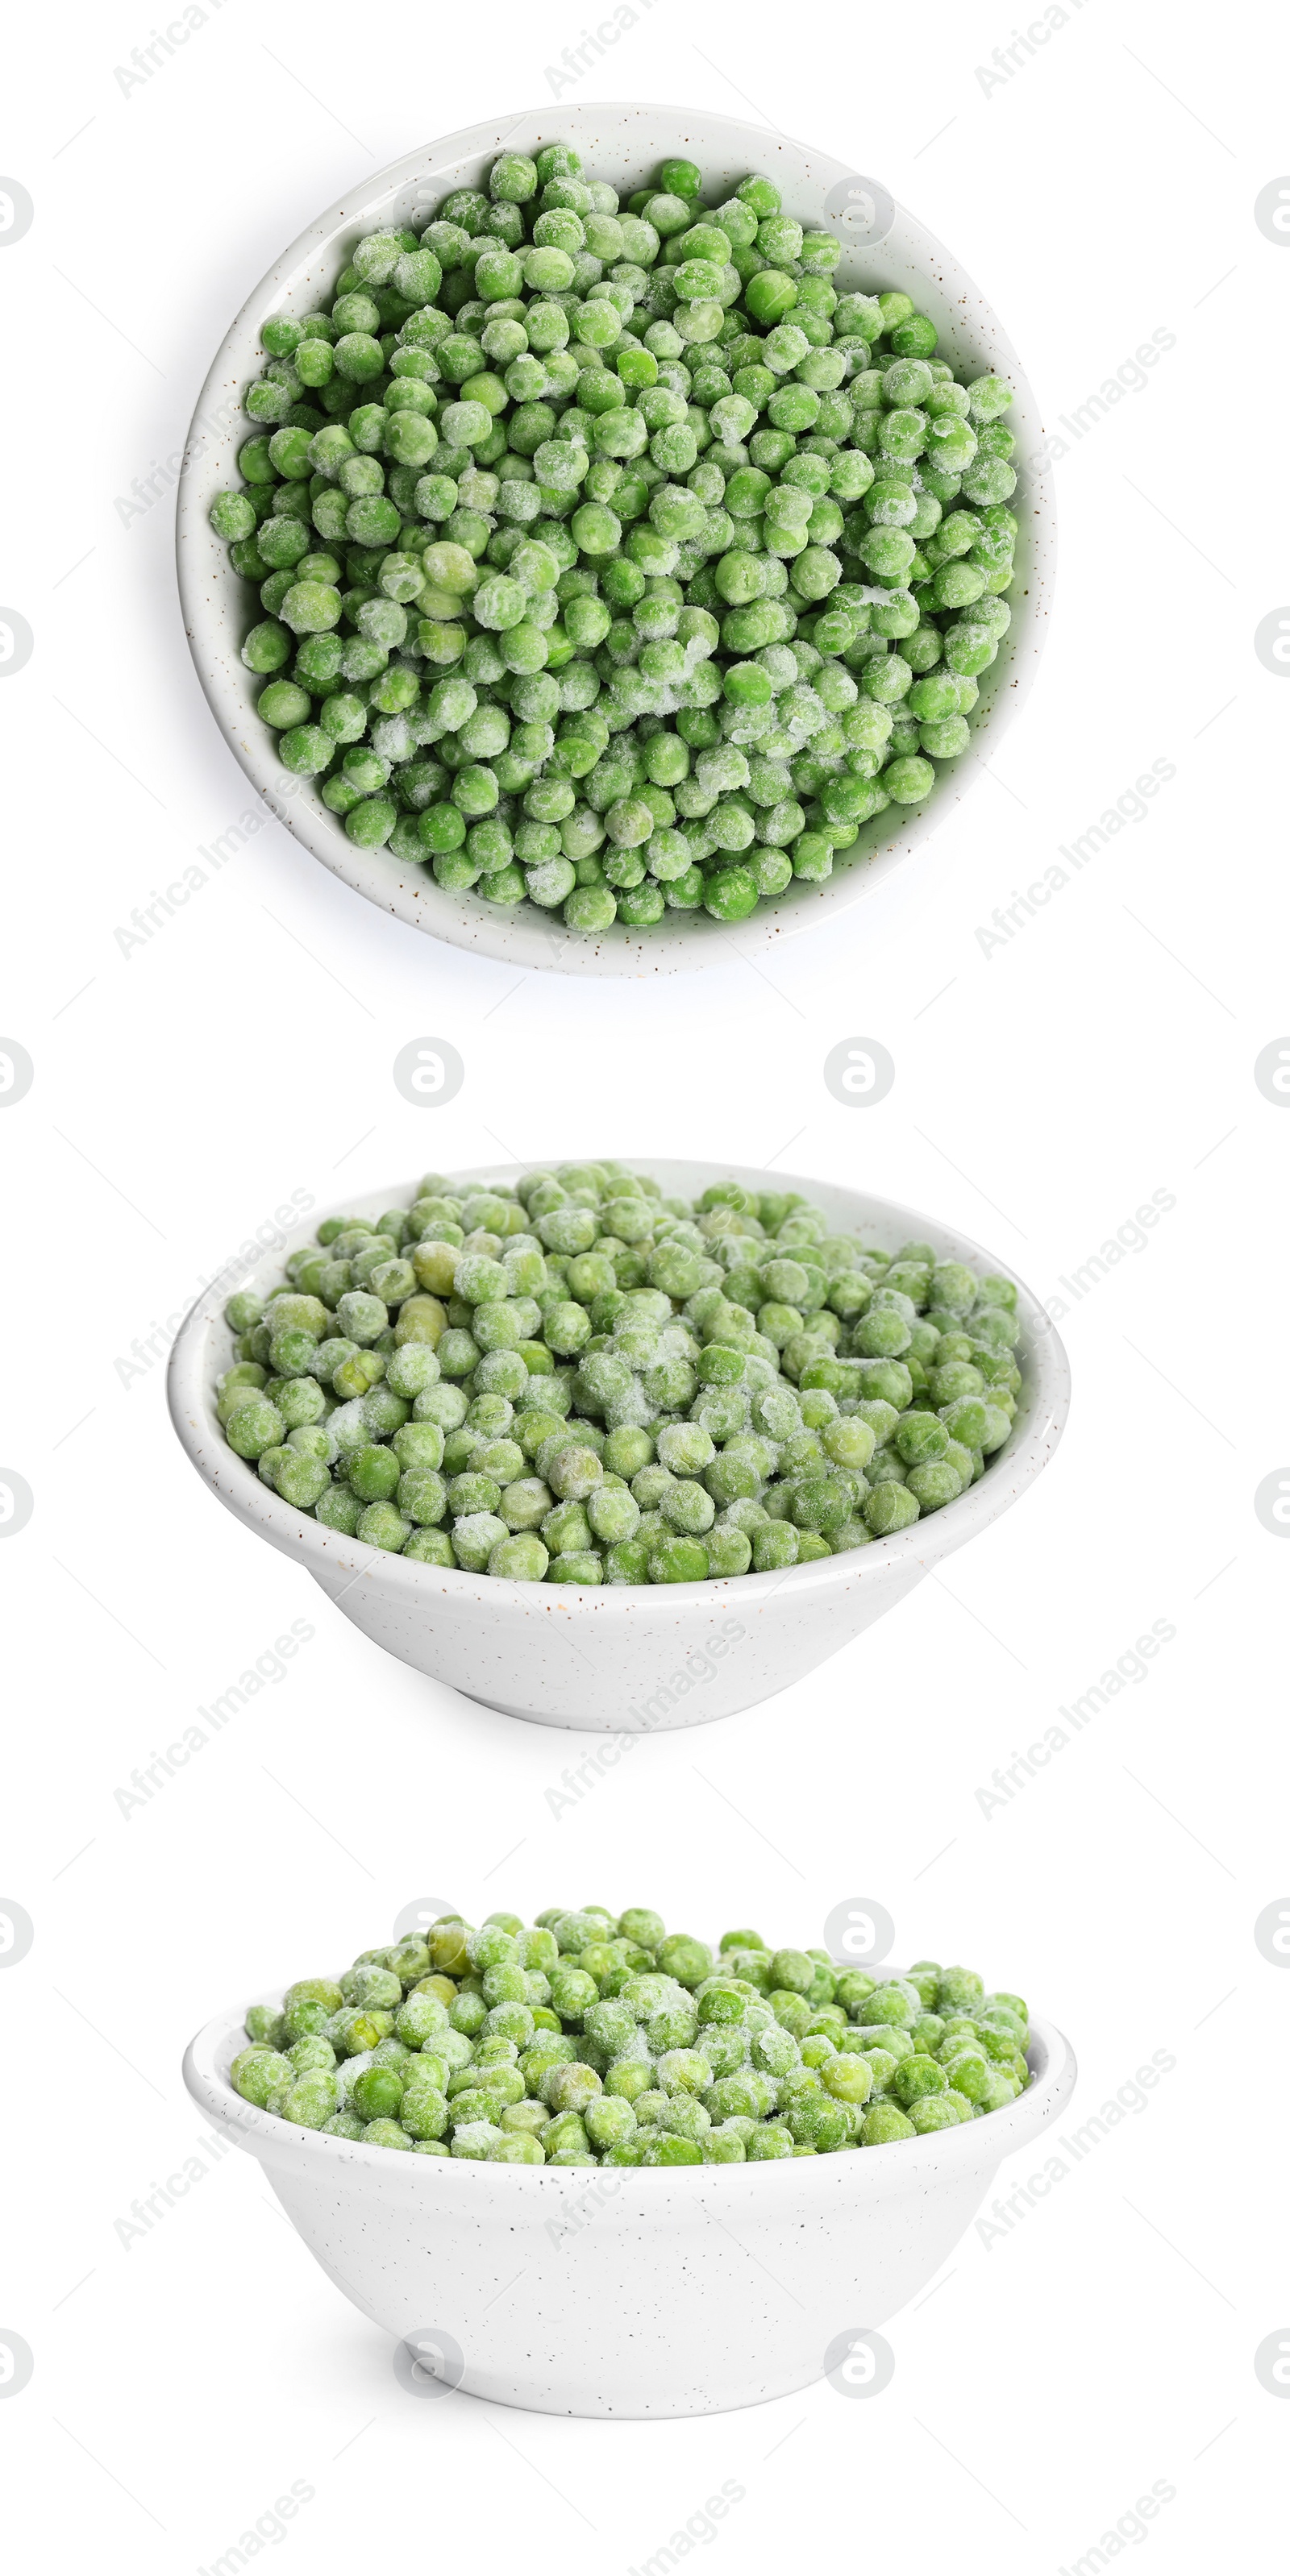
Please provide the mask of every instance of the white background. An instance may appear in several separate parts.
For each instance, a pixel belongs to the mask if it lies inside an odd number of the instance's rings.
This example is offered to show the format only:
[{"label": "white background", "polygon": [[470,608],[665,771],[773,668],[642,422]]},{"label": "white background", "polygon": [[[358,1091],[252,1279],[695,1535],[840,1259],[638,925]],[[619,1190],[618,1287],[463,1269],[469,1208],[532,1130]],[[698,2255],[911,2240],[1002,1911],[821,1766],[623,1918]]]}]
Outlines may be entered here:
[{"label": "white background", "polygon": [[[145,949],[123,957],[113,931],[251,802],[197,690],[173,592],[171,496],[122,521],[134,480],[180,450],[194,397],[229,318],[282,246],[347,185],[436,133],[539,100],[581,21],[558,8],[264,11],[203,0],[207,21],[139,87],[113,77],[151,33],[146,12],[79,6],[13,29],[5,166],[35,201],[32,229],[4,247],[4,600],[30,622],[36,650],[0,691],[12,888],[0,1027],[32,1056],[34,1085],[5,1115],[4,1459],[34,1490],[33,1518],[4,1548],[10,1712],[0,1885],[34,1920],[34,1947],[1,1978],[7,2233],[0,2324],[32,2348],[33,2378],[0,2412],[24,2560],[165,2572],[212,2564],[298,2479],[315,2494],[269,2553],[327,2570],[437,2558],[638,2568],[729,2478],[747,2495],[697,2557],[763,2571],[794,2554],[1007,2572],[1069,2567],[1161,2480],[1175,2500],[1088,2565],[1145,2550],[1156,2568],[1209,2570],[1272,2510],[1279,2404],[1255,2379],[1254,2349],[1290,2316],[1282,2216],[1287,1979],[1256,1950],[1253,1920],[1290,1885],[1274,1588],[1287,1566],[1252,1497],[1290,1455],[1283,1348],[1285,1112],[1255,1088],[1254,1057],[1290,1029],[1278,740],[1290,694],[1253,651],[1255,625],[1290,594],[1277,482],[1290,256],[1255,226],[1254,196],[1287,165],[1270,15],[1217,46],[1208,15],[1089,2],[989,87],[976,74],[1013,35],[1002,6],[771,13],[659,0],[568,96],[668,99],[781,124],[889,183],[956,252],[1004,317],[1052,424],[1162,328],[1177,346],[1055,466],[1063,559],[1053,637],[1030,706],[953,826],[836,931],[656,989],[511,971],[432,944],[361,903],[272,824]],[[294,1568],[213,1507],[169,1432],[159,1363],[124,1387],[114,1365],[297,1186],[321,1204],[432,1166],[593,1152],[709,1155],[855,1181],[961,1224],[1046,1297],[1158,1190],[1177,1205],[1064,1319],[1077,1401],[1057,1462],[1018,1509],[800,1689],[713,1730],[658,1740],[559,1819],[544,1796],[581,1742],[490,1716],[380,1656]],[[557,2421],[455,2398],[413,2407],[394,2382],[389,2342],[330,2288],[247,2160],[230,2155],[139,2241],[115,2224],[198,2144],[178,2061],[191,2029],[236,1995],[349,1958],[426,1889],[473,1908],[647,1901],[698,1932],[752,1919],[772,1938],[817,1940],[828,1907],[859,1890],[887,1904],[904,1953],[967,1959],[1069,2031],[1080,2057],[1079,2122],[1163,2049],[1169,2077],[999,2242],[969,2232],[931,2294],[889,2324],[896,2378],[865,2408],[822,2386],[750,2413],[658,2426]],[[1178,775],[1039,918],[987,959],[974,932],[1159,758]],[[113,1793],[299,1618],[316,1637],[189,1768],[126,1819]],[[974,1793],[1160,1619],[1178,1635],[1047,1770],[987,1820]],[[397,1048],[432,1032],[462,1053],[465,1088],[440,1112],[407,1106],[390,1078]],[[823,1087],[826,1050],[858,1033],[890,1048],[898,1080],[879,1107],[845,1109]]]}]

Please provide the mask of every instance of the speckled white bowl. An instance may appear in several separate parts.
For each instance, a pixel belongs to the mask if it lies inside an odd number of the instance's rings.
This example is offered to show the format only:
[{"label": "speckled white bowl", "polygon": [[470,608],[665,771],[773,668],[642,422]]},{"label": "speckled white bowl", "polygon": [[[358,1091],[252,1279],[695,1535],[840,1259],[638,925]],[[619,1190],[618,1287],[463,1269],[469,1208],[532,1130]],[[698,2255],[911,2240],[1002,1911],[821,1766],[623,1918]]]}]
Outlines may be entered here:
[{"label": "speckled white bowl", "polygon": [[[544,2412],[597,2417],[683,2417],[723,2411],[786,2395],[823,2377],[830,2345],[849,2329],[879,2328],[936,2274],[980,2206],[1002,2161],[1055,2125],[1077,2077],[1070,2044],[1050,2025],[1032,2022],[1031,2087],[1010,2109],[925,2137],[855,2152],[740,2166],[550,2169],[408,2155],[314,2133],[256,2111],[233,2091],[227,2070],[243,2039],[245,2006],[212,2020],[189,2045],[182,2072],[190,2093],[213,2124],[258,2158],[293,2225],[334,2283],[367,2316],[397,2338],[445,2338],[452,2382],[471,2395]],[[258,1999],[277,2004],[282,1986]]]},{"label": "speckled white bowl", "polygon": [[[888,1610],[941,1561],[1010,1507],[1052,1456],[1069,1408],[1069,1373],[1063,1345],[1035,1300],[1022,1289],[1023,1336],[1016,1353],[1024,1383],[1009,1440],[967,1495],[892,1538],[784,1572],[689,1585],[586,1587],[516,1583],[411,1561],[344,1538],[282,1501],[228,1445],[214,1413],[216,1380],[232,1360],[233,1338],[221,1315],[229,1287],[215,1282],[193,1307],[173,1347],[168,1385],[172,1421],[194,1465],[228,1510],[306,1568],[347,1618],[400,1660],[505,1713],[552,1725],[618,1735],[699,1725],[753,1705],[802,1677]],[[964,1260],[981,1271],[1007,1267],[969,1239],[905,1207],[824,1182],[777,1174],[776,1185],[800,1190],[842,1231],[856,1231],[893,1250],[908,1239],[931,1241],[942,1259]],[[762,1187],[767,1175],[752,1168],[650,1159],[641,1162],[667,1193],[693,1198],[718,1176]],[[258,1271],[236,1283],[265,1293],[281,1281],[284,1252],[312,1238],[325,1211],[317,1211]],[[408,1198],[406,1180],[334,1212],[374,1216]],[[457,1177],[474,1185],[514,1180],[525,1166],[492,1166]]]},{"label": "speckled white bowl", "polygon": [[[254,714],[258,684],[239,661],[250,598],[207,520],[212,495],[236,481],[236,452],[249,432],[240,397],[264,361],[259,329],[269,315],[307,313],[332,286],[360,234],[381,224],[426,224],[431,207],[457,186],[477,185],[502,146],[531,153],[555,139],[575,143],[588,169],[626,193],[648,180],[665,154],[681,151],[698,160],[709,191],[728,192],[750,168],[772,174],[792,215],[839,231],[845,246],[834,281],[847,290],[903,289],[938,324],[944,353],[957,370],[997,370],[1015,387],[1008,418],[1022,459],[1043,444],[1036,401],[997,315],[949,252],[902,207],[876,249],[856,247],[846,221],[829,215],[826,200],[855,168],[751,123],[674,106],[569,104],[483,123],[421,148],[369,178],[309,226],[255,288],[228,333],[202,389],[186,450],[177,521],[179,583],[185,622],[199,678],[229,745],[255,788],[302,845],[365,898],[444,941],[512,964],[573,973],[655,975],[721,962],[731,946],[751,958],[858,902],[952,816],[1024,700],[1046,635],[1056,559],[1051,478],[1018,489],[1019,540],[1012,626],[982,684],[970,752],[943,773],[926,806],[877,817],[822,885],[798,880],[733,929],[699,911],[643,932],[618,922],[599,939],[567,931],[559,918],[526,905],[502,911],[469,894],[439,888],[430,871],[354,845],[309,785],[282,769],[271,733]],[[875,147],[868,118],[857,130],[856,154],[866,167]]]}]

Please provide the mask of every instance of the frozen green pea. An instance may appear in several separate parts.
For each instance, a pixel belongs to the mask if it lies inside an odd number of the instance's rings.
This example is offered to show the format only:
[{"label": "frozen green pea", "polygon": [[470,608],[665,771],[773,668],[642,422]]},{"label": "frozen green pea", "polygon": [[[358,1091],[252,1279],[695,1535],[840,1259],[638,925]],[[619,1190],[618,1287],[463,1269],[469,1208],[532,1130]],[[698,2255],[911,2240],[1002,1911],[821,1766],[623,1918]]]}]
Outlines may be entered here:
[{"label": "frozen green pea", "polygon": [[874,1538],[891,1536],[912,1525],[918,1518],[920,1509],[916,1495],[910,1492],[907,1484],[884,1481],[872,1488],[862,1504],[862,1518]]},{"label": "frozen green pea", "polygon": [[234,2088],[245,2101],[262,2110],[283,2088],[290,2088],[295,2071],[287,2057],[279,2052],[261,2045],[252,2045],[234,2056],[230,2071]]},{"label": "frozen green pea", "polygon": [[912,1469],[907,1480],[907,1489],[914,1497],[923,1513],[939,1509],[957,1499],[963,1488],[963,1478],[947,1456],[944,1460],[917,1466]]},{"label": "frozen green pea", "polygon": [[918,2134],[913,2124],[894,2101],[884,2097],[875,2102],[863,2117],[859,2133],[862,2147],[883,2146],[901,2141]]}]

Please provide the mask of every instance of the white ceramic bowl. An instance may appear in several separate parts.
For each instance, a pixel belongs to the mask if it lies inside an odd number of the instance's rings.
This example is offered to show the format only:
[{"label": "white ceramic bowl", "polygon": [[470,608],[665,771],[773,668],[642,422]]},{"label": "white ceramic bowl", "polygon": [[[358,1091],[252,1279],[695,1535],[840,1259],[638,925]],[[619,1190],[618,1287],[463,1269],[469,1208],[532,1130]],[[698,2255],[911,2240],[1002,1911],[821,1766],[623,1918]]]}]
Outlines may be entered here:
[{"label": "white ceramic bowl", "polygon": [[797,880],[733,931],[701,912],[645,932],[617,923],[599,939],[567,931],[559,918],[527,906],[501,911],[470,894],[441,889],[427,869],[356,847],[310,787],[284,770],[254,704],[259,684],[239,660],[248,623],[247,593],[207,520],[211,497],[236,480],[236,453],[249,431],[240,398],[263,362],[260,327],[274,313],[304,314],[330,291],[358,236],[381,224],[425,226],[432,206],[455,187],[478,184],[502,145],[531,153],[555,139],[576,144],[587,168],[625,194],[651,178],[664,155],[681,150],[699,162],[708,188],[727,192],[752,168],[773,175],[793,216],[838,230],[845,246],[834,281],[846,291],[902,289],[936,322],[944,354],[957,371],[996,370],[1015,388],[1008,419],[1023,458],[1043,443],[1036,402],[996,313],[948,251],[901,207],[877,248],[856,247],[847,219],[831,215],[827,200],[853,174],[850,166],[752,124],[669,106],[587,104],[533,111],[470,128],[419,149],[366,180],[308,227],[251,293],[216,356],[189,432],[178,510],[178,571],[185,623],[199,678],[222,730],[253,785],[293,835],[334,873],[380,907],[454,945],[516,965],[582,973],[651,975],[720,962],[731,938],[751,957],[857,902],[908,857],[958,806],[1029,689],[1047,629],[1056,554],[1051,479],[1019,492],[1020,531],[1012,626],[982,683],[971,752],[943,773],[926,807],[885,814],[866,828],[823,885]]},{"label": "white ceramic bowl", "polygon": [[724,2411],[788,2394],[823,2377],[830,2346],[848,2330],[879,2328],[936,2274],[980,2206],[1002,2161],[1055,2125],[1077,2077],[1073,2051],[1055,2028],[1032,2022],[1030,2088],[1009,2109],[930,2136],[854,2152],[730,2167],[547,2169],[402,2154],[305,2130],[255,2110],[233,2091],[227,2069],[244,2040],[244,2007],[213,2019],[187,2049],[183,2079],[206,2117],[260,2161],[285,2212],[330,2278],[363,2313],[396,2337],[440,2344],[452,2383],[474,2396],[554,2414],[664,2418]]},{"label": "white ceramic bowl", "polygon": [[[899,1601],[938,1563],[1008,1509],[1049,1460],[1065,1423],[1070,1375],[1061,1341],[1027,1290],[1018,1298],[1024,1329],[1016,1354],[1024,1385],[1009,1440],[967,1495],[893,1537],[785,1572],[688,1585],[583,1587],[510,1582],[416,1562],[348,1540],[282,1501],[228,1445],[214,1413],[216,1380],[232,1360],[233,1338],[222,1317],[228,1287],[215,1284],[195,1303],[174,1344],[167,1383],[173,1423],[195,1467],[230,1511],[307,1568],[338,1608],[379,1645],[414,1667],[509,1715],[606,1734],[649,1732],[702,1724],[755,1704],[802,1677]],[[830,1184],[778,1174],[775,1182],[800,1190],[842,1231],[862,1230],[866,1238],[893,1250],[908,1239],[931,1241],[939,1255],[986,1271],[1004,1266],[970,1240],[907,1208]],[[761,1187],[767,1176],[750,1168],[643,1160],[667,1194],[693,1198],[717,1176]],[[406,1182],[334,1211],[375,1216],[407,1197]],[[236,1284],[266,1292],[281,1282],[284,1250]],[[522,1167],[510,1164],[458,1175],[475,1186],[514,1180]],[[283,1249],[313,1239],[321,1210]]]}]

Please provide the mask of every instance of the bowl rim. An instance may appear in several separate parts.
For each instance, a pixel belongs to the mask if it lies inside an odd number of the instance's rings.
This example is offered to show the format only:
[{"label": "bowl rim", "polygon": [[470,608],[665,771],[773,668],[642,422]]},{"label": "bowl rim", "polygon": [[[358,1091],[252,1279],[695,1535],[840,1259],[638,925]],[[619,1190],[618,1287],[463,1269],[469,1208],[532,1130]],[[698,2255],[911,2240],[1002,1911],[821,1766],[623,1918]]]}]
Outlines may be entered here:
[{"label": "bowl rim", "polygon": [[[950,1552],[1004,1513],[1050,1461],[1064,1430],[1070,1403],[1070,1368],[1065,1348],[1039,1302],[1009,1266],[1027,1329],[1021,1345],[1028,1401],[1021,1439],[1012,1434],[983,1476],[953,1503],[870,1545],[775,1572],[672,1585],[528,1584],[415,1561],[344,1538],[284,1501],[229,1447],[210,1407],[211,1337],[227,1330],[218,1278],[196,1299],[175,1339],[167,1368],[167,1397],[173,1427],[194,1468],[229,1510],[308,1568],[327,1590],[340,1570],[429,1609],[438,1593],[501,1611],[523,1609],[618,1620],[641,1616],[647,1601],[682,1614],[707,1601],[762,1609],[794,1575],[794,1597],[841,1589]],[[881,1220],[911,1240],[943,1238],[986,1270],[1005,1267],[970,1237],[901,1204],[809,1176],[775,1173],[786,1189],[835,1193],[861,1208],[882,1210]],[[365,1191],[331,1209],[312,1210],[279,1251],[269,1253],[243,1286],[280,1267],[299,1240],[309,1241],[329,1214],[379,1213],[399,1203],[406,1181],[387,1191]],[[711,1175],[751,1184],[767,1177],[751,1166],[634,1155],[627,1165],[693,1175],[696,1195]],[[533,1163],[491,1163],[447,1176],[479,1185],[528,1172]]]},{"label": "bowl rim", "polygon": [[[541,106],[459,129],[391,162],[319,214],[276,259],[243,302],[211,361],[185,441],[176,512],[176,563],[183,620],[197,675],[222,737],[261,799],[307,851],[357,893],[427,934],[486,957],[547,971],[624,976],[695,971],[724,962],[730,947],[749,960],[859,903],[913,854],[963,800],[968,784],[1019,710],[1032,684],[1047,634],[1056,560],[1055,498],[1050,475],[1026,478],[1023,526],[1029,573],[974,722],[965,761],[941,772],[926,805],[901,810],[901,824],[819,885],[796,881],[737,926],[686,916],[687,927],[641,933],[617,923],[599,937],[573,933],[528,905],[504,911],[440,887],[428,872],[358,848],[309,791],[280,766],[248,700],[249,676],[225,648],[221,621],[236,578],[206,519],[213,463],[232,472],[243,435],[226,422],[230,384],[241,383],[261,357],[259,325],[295,289],[304,270],[399,191],[500,146],[522,126],[575,140],[605,121],[670,119],[681,139],[763,167],[788,150],[807,159],[826,186],[854,175],[849,163],[757,125],[667,102],[574,102],[549,113]],[[896,203],[887,243],[898,227],[962,328],[989,342],[988,364],[1006,372],[1013,385],[1015,414],[1041,438],[1042,424],[1033,390],[994,308],[950,251],[908,210]]]},{"label": "bowl rim", "polygon": [[[287,2162],[320,2181],[335,2182],[347,2171],[357,2187],[363,2176],[411,2176],[418,2170],[520,2177],[521,2188],[576,2199],[607,2169],[628,2190],[639,2183],[645,2194],[673,2189],[702,2198],[748,2170],[746,2166],[560,2167],[491,2164],[483,2158],[395,2156],[390,2149],[325,2135],[263,2112],[236,2094],[223,2065],[236,2051],[231,2044],[253,2002],[278,2003],[290,1980],[212,2017],[191,2039],[182,2060],[183,2081],[196,2103],[263,2163]],[[985,2123],[971,2120],[957,2126],[859,2152],[764,2160],[797,2172],[867,2174],[861,2196],[875,2198],[887,2182],[907,2174],[910,2189],[925,2189],[964,2164],[980,2163],[967,2144],[985,2135]],[[991,2169],[1047,2127],[1072,2093],[1079,2072],[1073,2047],[1060,2028],[1034,2016],[1027,2055],[1033,2082],[1007,2109],[988,2114],[990,2140],[999,2144]],[[478,2191],[478,2180],[459,2187]]]}]

